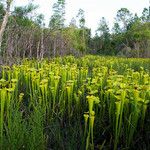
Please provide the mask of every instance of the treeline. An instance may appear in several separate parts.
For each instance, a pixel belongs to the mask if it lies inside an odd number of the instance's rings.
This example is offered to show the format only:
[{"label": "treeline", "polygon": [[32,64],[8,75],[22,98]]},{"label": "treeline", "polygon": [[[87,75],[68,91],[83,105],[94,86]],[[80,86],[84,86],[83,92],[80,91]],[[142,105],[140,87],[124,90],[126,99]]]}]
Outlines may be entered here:
[{"label": "treeline", "polygon": [[69,54],[72,54],[77,56],[83,54],[90,53],[108,55],[117,55],[129,57],[150,57],[150,8],[144,8],[141,17],[136,14],[132,14],[127,8],[122,8],[117,12],[114,25],[112,29],[109,29],[109,25],[104,17],[101,18],[97,28],[96,33],[94,37],[91,36],[91,30],[85,26],[86,22],[84,12],[84,10],[80,9],[76,16],[71,20],[69,25],[66,27],[65,20],[65,0],[58,0],[54,3],[53,8],[53,13],[50,19],[48,27],[45,27],[44,20],[44,15],[35,13],[38,7],[30,3],[26,6],[14,7],[13,11],[10,11],[11,3],[12,5],[13,0],[7,0],[0,2],[0,53],[3,58],[15,58],[17,57],[22,58],[31,57],[37,58],[61,56]]}]

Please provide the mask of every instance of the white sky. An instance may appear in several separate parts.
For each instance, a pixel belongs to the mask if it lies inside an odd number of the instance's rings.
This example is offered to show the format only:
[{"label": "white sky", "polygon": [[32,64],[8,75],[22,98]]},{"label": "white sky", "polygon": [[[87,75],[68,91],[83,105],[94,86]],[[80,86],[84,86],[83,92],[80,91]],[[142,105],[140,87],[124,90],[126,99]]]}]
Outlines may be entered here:
[{"label": "white sky", "polygon": [[[140,15],[141,15],[143,8],[149,6],[149,0],[66,0],[66,23],[68,24],[70,21],[72,17],[76,17],[76,16],[80,7],[81,8],[85,11],[86,26],[92,29],[92,33],[94,34],[97,27],[100,19],[102,18],[100,17],[105,17],[111,28],[118,9],[123,8],[121,7],[127,8],[133,13],[137,13]],[[38,13],[40,13],[44,14],[45,18],[45,23],[48,24],[50,16],[52,15],[52,9],[53,3],[57,1],[58,0],[34,0],[34,4],[38,4],[40,8],[38,9]],[[33,1],[31,0],[15,0],[14,5],[14,6],[19,5],[24,5],[28,3],[29,1]]]}]

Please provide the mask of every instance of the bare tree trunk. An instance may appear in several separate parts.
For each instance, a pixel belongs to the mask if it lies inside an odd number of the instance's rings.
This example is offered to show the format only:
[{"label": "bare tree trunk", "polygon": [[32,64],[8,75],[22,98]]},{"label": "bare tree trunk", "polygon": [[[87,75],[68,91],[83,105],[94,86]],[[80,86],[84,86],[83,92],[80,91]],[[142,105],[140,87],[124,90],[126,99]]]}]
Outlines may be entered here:
[{"label": "bare tree trunk", "polygon": [[3,35],[5,31],[8,20],[9,17],[10,7],[12,0],[8,0],[6,1],[7,5],[6,12],[4,16],[2,24],[0,30],[0,54],[2,50],[1,49],[3,37]]},{"label": "bare tree trunk", "polygon": [[3,20],[0,31],[0,54],[2,50],[1,49],[3,37],[4,32],[8,21],[9,13],[7,10],[6,13],[3,19]]},{"label": "bare tree trunk", "polygon": [[23,57],[22,55],[23,59],[24,59],[26,55],[26,50],[23,51]]},{"label": "bare tree trunk", "polygon": [[147,41],[147,46],[145,52],[145,56],[144,57],[150,58],[150,40]]},{"label": "bare tree trunk", "polygon": [[29,50],[29,57],[32,58],[32,52],[33,40],[33,36],[31,35],[29,39],[29,46],[28,44]]},{"label": "bare tree trunk", "polygon": [[14,49],[13,44],[14,46],[13,42],[14,44],[14,37],[12,37],[13,35],[10,36],[10,34],[8,35],[8,39],[7,44],[8,42],[6,52],[8,58],[12,58]]},{"label": "bare tree trunk", "polygon": [[60,49],[61,47],[60,52],[60,56],[62,56],[66,53],[64,47],[64,41],[62,36],[60,40],[61,44]]},{"label": "bare tree trunk", "polygon": [[39,55],[40,45],[40,40],[37,45],[37,59],[39,59]]},{"label": "bare tree trunk", "polygon": [[136,51],[136,52],[138,59],[140,56],[140,46],[138,42],[136,42],[134,43],[134,47]]},{"label": "bare tree trunk", "polygon": [[53,57],[57,56],[56,55],[56,39],[54,39],[54,44],[53,53]]},{"label": "bare tree trunk", "polygon": [[41,39],[41,47],[40,54],[40,58],[43,59],[44,53],[44,35],[43,30],[42,28]]}]

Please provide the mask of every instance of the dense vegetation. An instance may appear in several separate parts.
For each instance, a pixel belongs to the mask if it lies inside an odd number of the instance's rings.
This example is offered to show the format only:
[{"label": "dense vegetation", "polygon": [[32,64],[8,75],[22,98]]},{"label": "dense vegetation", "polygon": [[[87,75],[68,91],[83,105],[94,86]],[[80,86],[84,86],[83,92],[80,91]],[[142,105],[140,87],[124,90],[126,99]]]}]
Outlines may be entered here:
[{"label": "dense vegetation", "polygon": [[91,29],[86,27],[86,22],[84,10],[80,9],[76,17],[73,17],[68,26],[65,22],[65,0],[56,0],[53,6],[53,13],[49,21],[49,27],[45,26],[44,21],[44,15],[35,13],[38,7],[31,2],[26,6],[12,7],[14,0],[1,0],[0,3],[0,150],[45,150],[43,149],[64,150],[102,150],[133,149],[146,150],[150,149],[150,70],[150,39],[150,7],[144,8],[141,16],[132,13],[126,8],[122,8],[117,11],[113,28],[110,29],[106,19],[103,17],[101,18],[94,36],[91,35]]},{"label": "dense vegetation", "polygon": [[76,16],[74,16],[70,22],[70,25],[66,25],[65,20],[65,0],[56,0],[53,6],[53,13],[50,19],[48,28],[44,25],[44,15],[35,13],[38,7],[30,3],[26,6],[14,7],[14,9],[10,11],[10,7],[14,0],[4,0],[0,2],[0,23],[1,27],[0,34],[0,52],[2,57],[6,62],[7,58],[13,60],[13,58],[19,57],[23,58],[27,57],[31,58],[33,57],[37,58],[61,56],[68,54],[72,54],[77,56],[83,54],[92,53],[96,53],[106,55],[118,55],[130,57],[150,57],[150,8],[144,8],[141,17],[136,14],[132,14],[127,8],[122,8],[117,11],[116,17],[114,16],[115,21],[114,25],[112,29],[110,29],[106,19],[103,17],[101,18],[97,28],[96,33],[94,37],[91,36],[91,29],[87,28],[85,19],[84,10],[80,9]]},{"label": "dense vegetation", "polygon": [[78,58],[72,56],[68,56],[63,58],[56,58],[49,60],[44,60],[40,61],[24,59],[20,64],[14,64],[12,67],[8,66],[1,66],[0,83],[0,149],[3,150],[12,149],[10,150],[27,149],[36,150],[52,149],[56,150],[61,149],[65,150],[90,149],[115,149],[140,149],[150,149],[150,125],[149,127],[150,120],[150,59],[125,58],[89,56]]}]

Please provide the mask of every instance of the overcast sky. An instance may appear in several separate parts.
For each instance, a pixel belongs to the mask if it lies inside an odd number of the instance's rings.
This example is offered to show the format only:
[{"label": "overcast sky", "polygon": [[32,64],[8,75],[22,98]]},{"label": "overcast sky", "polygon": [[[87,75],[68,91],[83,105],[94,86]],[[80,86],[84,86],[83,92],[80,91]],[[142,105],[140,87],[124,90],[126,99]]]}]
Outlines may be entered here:
[{"label": "overcast sky", "polygon": [[[80,8],[81,8],[85,11],[86,25],[88,27],[92,29],[92,33],[95,33],[98,23],[101,18],[101,17],[105,17],[111,27],[113,23],[115,17],[118,9],[119,10],[121,7],[127,8],[133,13],[137,13],[140,15],[141,15],[143,8],[149,6],[149,0],[66,0],[66,22],[67,24],[70,22],[71,18],[76,16],[79,9]],[[48,24],[50,16],[52,15],[52,9],[53,3],[57,1],[58,0],[34,0],[34,4],[38,4],[39,6],[38,13],[40,13],[44,14],[46,24]],[[28,0],[15,0],[14,4],[12,5],[23,5],[27,4]]]}]

